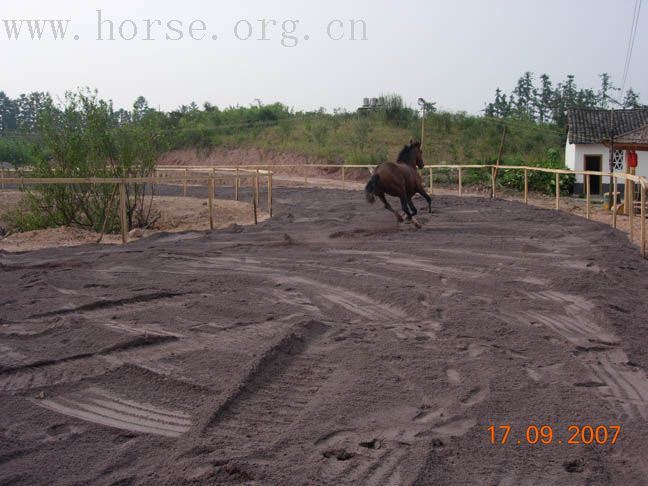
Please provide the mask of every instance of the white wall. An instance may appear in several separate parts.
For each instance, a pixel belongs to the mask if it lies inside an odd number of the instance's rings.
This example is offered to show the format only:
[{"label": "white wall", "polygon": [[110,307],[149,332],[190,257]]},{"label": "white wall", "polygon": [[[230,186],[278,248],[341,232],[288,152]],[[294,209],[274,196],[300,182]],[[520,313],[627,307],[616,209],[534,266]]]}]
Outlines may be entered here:
[{"label": "white wall", "polygon": [[[584,160],[586,155],[602,155],[602,164],[601,171],[605,172],[609,172],[609,148],[601,144],[571,144],[567,142],[565,153],[565,165],[572,170],[584,170]],[[637,175],[648,177],[648,151],[638,151],[638,166],[636,172]],[[576,183],[584,183],[584,177],[577,174],[576,179]],[[624,167],[622,172],[625,172],[625,165],[626,161],[624,159]]]},{"label": "white wall", "polygon": [[567,142],[565,153],[565,163],[566,167],[572,170],[576,170],[576,145]]}]

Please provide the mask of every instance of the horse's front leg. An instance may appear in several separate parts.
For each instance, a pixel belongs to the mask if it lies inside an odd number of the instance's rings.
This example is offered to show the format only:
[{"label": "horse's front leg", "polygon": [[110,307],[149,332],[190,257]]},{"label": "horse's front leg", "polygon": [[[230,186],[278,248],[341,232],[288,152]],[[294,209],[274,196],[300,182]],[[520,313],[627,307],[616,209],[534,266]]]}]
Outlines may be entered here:
[{"label": "horse's front leg", "polygon": [[424,197],[427,202],[428,206],[428,212],[432,214],[432,200],[423,187],[421,187],[416,191],[423,197]]}]

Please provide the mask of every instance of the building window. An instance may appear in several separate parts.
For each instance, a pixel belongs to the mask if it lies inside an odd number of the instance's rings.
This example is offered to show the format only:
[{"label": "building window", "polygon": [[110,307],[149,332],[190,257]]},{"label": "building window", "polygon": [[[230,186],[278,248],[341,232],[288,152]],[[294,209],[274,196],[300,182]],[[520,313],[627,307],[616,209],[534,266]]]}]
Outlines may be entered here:
[{"label": "building window", "polygon": [[624,151],[620,150],[615,150],[613,157],[613,165],[614,171],[623,171],[624,169]]}]

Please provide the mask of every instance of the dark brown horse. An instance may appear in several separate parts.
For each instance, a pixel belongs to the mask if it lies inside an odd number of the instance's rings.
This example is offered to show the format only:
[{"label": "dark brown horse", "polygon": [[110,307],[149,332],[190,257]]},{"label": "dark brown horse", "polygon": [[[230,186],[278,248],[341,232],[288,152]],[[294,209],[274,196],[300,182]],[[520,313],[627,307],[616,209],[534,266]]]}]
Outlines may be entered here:
[{"label": "dark brown horse", "polygon": [[424,189],[422,179],[418,173],[417,168],[421,169],[424,167],[423,156],[420,142],[412,140],[409,145],[404,146],[399,155],[396,163],[389,162],[379,165],[375,170],[365,189],[366,200],[370,203],[374,203],[377,196],[383,203],[385,208],[395,214],[398,221],[402,223],[403,219],[398,211],[394,210],[385,197],[386,194],[400,199],[402,209],[408,219],[418,228],[422,225],[413,217],[418,213],[412,201],[413,195],[417,193],[424,197],[428,204],[428,209],[431,214],[431,198]]}]

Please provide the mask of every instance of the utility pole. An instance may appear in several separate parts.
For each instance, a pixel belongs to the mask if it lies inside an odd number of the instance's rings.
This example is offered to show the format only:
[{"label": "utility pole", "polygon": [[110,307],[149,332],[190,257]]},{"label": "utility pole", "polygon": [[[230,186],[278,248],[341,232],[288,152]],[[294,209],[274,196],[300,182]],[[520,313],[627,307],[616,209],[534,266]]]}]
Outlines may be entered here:
[{"label": "utility pole", "polygon": [[614,202],[615,198],[613,194],[614,188],[614,125],[614,110],[610,108],[609,131],[610,142],[609,155],[609,173],[610,171],[609,190],[608,192],[609,196],[609,209],[616,211],[612,206]]},{"label": "utility pole", "polygon": [[425,126],[426,112],[426,108],[424,104],[422,114],[421,137],[421,145],[423,148],[424,138]]},{"label": "utility pole", "polygon": [[507,133],[507,127],[508,126],[504,125],[502,135],[501,141],[500,145],[496,162],[496,166],[495,173],[497,176],[498,170],[500,165],[504,147],[505,142]]},{"label": "utility pole", "polygon": [[421,134],[421,139],[420,137],[421,147],[423,151],[424,142],[425,124],[426,117],[427,103],[423,98],[419,98],[418,102],[419,104],[422,108],[422,113]]}]

